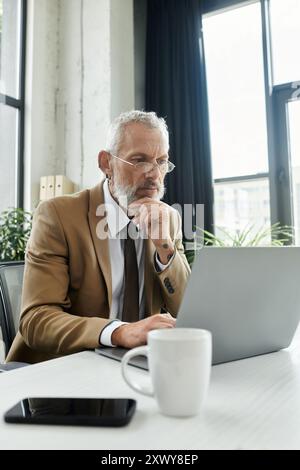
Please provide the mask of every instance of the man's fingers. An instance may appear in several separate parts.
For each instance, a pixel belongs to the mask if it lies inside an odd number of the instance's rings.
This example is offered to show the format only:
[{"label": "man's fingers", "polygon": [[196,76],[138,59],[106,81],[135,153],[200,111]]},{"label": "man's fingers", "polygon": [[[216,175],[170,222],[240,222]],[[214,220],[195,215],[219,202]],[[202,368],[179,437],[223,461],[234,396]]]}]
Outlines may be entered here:
[{"label": "man's fingers", "polygon": [[151,329],[160,328],[162,325],[168,327],[174,327],[176,323],[176,320],[170,317],[171,318],[163,317],[161,314],[160,318],[156,319],[156,321],[152,322],[151,323],[149,326]]},{"label": "man's fingers", "polygon": [[174,318],[168,311],[167,313],[155,314],[154,316],[150,317],[147,318],[157,319],[161,321],[162,320],[171,320],[175,322],[176,322],[176,318]]},{"label": "man's fingers", "polygon": [[170,318],[175,319],[169,312],[160,314],[162,316],[166,318]]},{"label": "man's fingers", "polygon": [[129,206],[127,210],[127,213],[129,217],[136,216],[140,215],[139,214],[139,208],[137,207],[131,207]]},{"label": "man's fingers", "polygon": [[173,324],[168,323],[164,322],[160,322],[156,324],[151,327],[148,331],[151,331],[157,329],[169,329],[174,328],[175,325]]},{"label": "man's fingers", "polygon": [[164,318],[163,319],[173,322],[171,323],[176,323],[176,318],[175,318],[169,313],[164,313],[166,314],[162,314],[160,315]]}]

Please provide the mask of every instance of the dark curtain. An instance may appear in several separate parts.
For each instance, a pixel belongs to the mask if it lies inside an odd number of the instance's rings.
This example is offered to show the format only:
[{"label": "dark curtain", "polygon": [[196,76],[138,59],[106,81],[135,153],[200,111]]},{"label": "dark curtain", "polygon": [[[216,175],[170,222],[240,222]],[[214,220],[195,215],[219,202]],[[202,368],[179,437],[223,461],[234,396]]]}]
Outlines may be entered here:
[{"label": "dark curtain", "polygon": [[146,76],[146,110],[155,112],[166,119],[170,134],[170,158],[176,166],[174,172],[167,176],[167,192],[165,201],[170,204],[204,204],[204,224],[206,230],[212,231],[213,215],[213,194],[209,139],[207,96],[203,44],[201,33],[202,28],[201,15],[201,0],[148,0],[147,19]]}]

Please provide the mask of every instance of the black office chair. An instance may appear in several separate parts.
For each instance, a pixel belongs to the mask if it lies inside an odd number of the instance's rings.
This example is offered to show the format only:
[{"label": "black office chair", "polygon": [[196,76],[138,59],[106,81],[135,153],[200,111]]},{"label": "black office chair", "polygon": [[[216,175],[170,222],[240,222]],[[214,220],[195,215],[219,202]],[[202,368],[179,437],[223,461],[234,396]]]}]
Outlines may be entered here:
[{"label": "black office chair", "polygon": [[[2,342],[4,345],[4,352],[6,357],[16,334],[18,330],[20,312],[24,265],[23,260],[18,262],[8,262],[0,264],[0,326],[2,338]],[[7,364],[0,364],[0,372],[15,369],[27,365],[26,363],[16,362],[12,362]]]}]

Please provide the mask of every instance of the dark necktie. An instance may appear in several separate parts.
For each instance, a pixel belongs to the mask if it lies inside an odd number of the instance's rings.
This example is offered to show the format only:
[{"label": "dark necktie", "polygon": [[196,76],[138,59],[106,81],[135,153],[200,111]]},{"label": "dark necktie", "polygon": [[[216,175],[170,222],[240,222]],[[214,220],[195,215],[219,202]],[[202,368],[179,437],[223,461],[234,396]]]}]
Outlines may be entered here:
[{"label": "dark necktie", "polygon": [[124,298],[122,314],[122,321],[129,322],[135,322],[139,320],[139,280],[137,260],[135,245],[135,241],[130,236],[130,230],[128,230],[130,222],[127,227],[127,237],[124,241]]}]

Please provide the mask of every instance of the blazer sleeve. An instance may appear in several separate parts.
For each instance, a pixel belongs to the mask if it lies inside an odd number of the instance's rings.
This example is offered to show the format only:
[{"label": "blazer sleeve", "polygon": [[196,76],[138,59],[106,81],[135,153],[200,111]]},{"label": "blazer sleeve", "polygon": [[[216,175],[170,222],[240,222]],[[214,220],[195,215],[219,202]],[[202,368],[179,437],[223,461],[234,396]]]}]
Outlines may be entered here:
[{"label": "blazer sleeve", "polygon": [[41,203],[35,211],[32,230],[26,251],[20,323],[20,332],[25,342],[30,348],[55,355],[65,355],[87,349],[92,349],[99,346],[99,336],[103,328],[108,324],[110,320],[94,317],[75,316],[66,311],[72,306],[68,295],[69,283],[68,247],[63,228],[52,200]]},{"label": "blazer sleeve", "polygon": [[160,283],[162,295],[165,303],[165,307],[173,316],[177,315],[184,293],[187,282],[191,271],[184,253],[184,249],[182,241],[181,218],[178,211],[173,210],[173,237],[175,248],[175,253],[171,263],[165,270],[157,274]]}]

